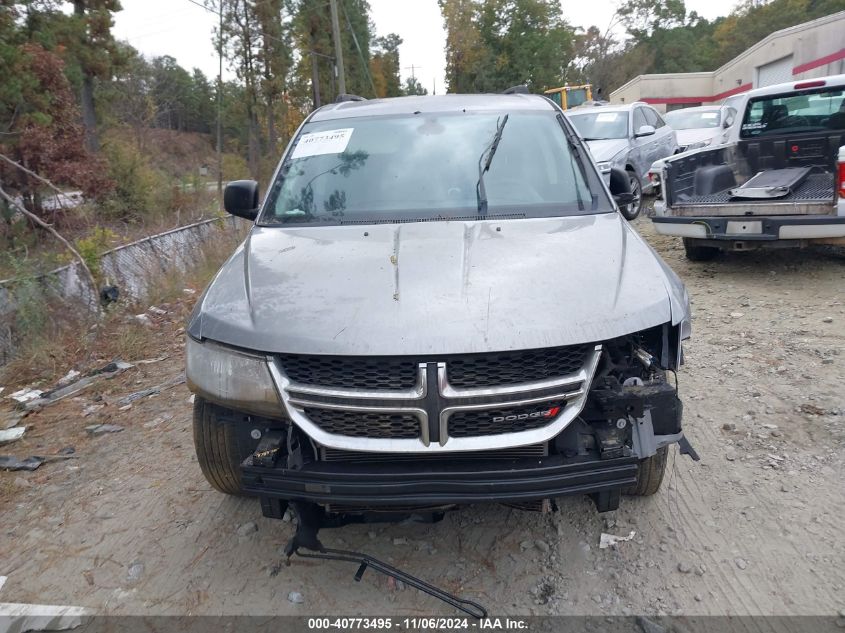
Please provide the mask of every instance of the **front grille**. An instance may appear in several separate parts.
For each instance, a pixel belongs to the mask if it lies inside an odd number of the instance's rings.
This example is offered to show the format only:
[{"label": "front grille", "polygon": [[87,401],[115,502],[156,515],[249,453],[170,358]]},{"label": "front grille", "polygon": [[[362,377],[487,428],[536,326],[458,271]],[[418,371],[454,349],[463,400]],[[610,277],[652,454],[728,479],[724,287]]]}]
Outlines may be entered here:
[{"label": "front grille", "polygon": [[[296,423],[313,438],[324,432],[334,435],[333,446],[358,453],[365,451],[426,457],[441,451],[467,459],[466,449],[475,450],[518,446],[526,441],[517,434],[543,429],[528,441],[547,440],[571,421],[584,405],[587,389],[599,358],[601,346],[594,343],[573,346],[491,353],[391,357],[279,355],[270,370],[291,383],[283,386],[282,397]],[[328,458],[353,460],[371,458],[328,453]],[[500,436],[517,435],[510,443]],[[476,456],[479,460],[493,457],[489,453]]]},{"label": "front grille", "polygon": [[413,359],[405,357],[352,357],[293,355],[281,355],[280,361],[288,377],[293,381],[301,384],[340,388],[378,390],[411,390],[416,384],[418,363]]},{"label": "front grille", "polygon": [[456,453],[436,453],[430,454],[408,453],[379,453],[352,451],[321,447],[320,456],[322,461],[367,463],[380,462],[400,462],[428,460],[452,462],[466,460],[472,461],[487,460],[509,460],[536,457],[542,457],[548,455],[548,443],[541,443],[532,445],[504,449],[481,451],[472,451]]},{"label": "front grille", "polygon": [[415,387],[420,363],[445,362],[450,384],[457,388],[467,388],[505,386],[554,378],[574,373],[582,368],[591,349],[589,345],[572,346],[529,350],[434,357],[361,357],[286,355],[280,356],[280,362],[287,376],[295,383],[325,387],[374,390],[408,390]]},{"label": "front grille", "polygon": [[312,422],[328,433],[362,438],[397,439],[412,439],[420,437],[420,421],[415,415],[395,413],[372,413],[314,408],[305,408],[304,413]]},{"label": "front grille", "polygon": [[[479,410],[481,411],[459,411],[452,414],[448,420],[448,433],[450,437],[473,437],[525,431],[544,427],[557,417],[563,409],[565,402],[547,402],[510,408]],[[541,414],[549,411],[548,415]]]},{"label": "front grille", "polygon": [[447,361],[447,371],[449,382],[453,387],[460,388],[489,387],[537,381],[563,376],[579,371],[585,362],[591,346],[583,345],[563,347],[471,355],[453,357]]}]

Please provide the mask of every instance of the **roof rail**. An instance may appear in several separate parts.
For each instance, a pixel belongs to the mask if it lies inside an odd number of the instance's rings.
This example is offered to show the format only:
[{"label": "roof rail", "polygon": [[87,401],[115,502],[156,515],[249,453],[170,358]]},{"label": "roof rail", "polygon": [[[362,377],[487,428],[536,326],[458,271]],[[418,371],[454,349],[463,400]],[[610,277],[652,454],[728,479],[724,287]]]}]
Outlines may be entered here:
[{"label": "roof rail", "polygon": [[335,103],[339,103],[355,101],[362,101],[366,100],[365,98],[357,95],[343,93],[338,95]]},{"label": "roof rail", "polygon": [[516,85],[518,86],[513,86],[505,90],[503,94],[507,95],[514,94],[529,94],[529,90],[527,85]]}]

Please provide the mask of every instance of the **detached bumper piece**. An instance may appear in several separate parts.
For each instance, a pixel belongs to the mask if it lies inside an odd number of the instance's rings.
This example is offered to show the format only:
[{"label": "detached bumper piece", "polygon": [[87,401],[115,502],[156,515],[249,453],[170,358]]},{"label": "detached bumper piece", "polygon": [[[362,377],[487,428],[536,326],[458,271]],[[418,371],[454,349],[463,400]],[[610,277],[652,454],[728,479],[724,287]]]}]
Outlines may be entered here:
[{"label": "detached bumper piece", "polygon": [[[458,455],[450,462],[427,462],[422,455],[419,461],[413,462],[366,464],[352,463],[312,462],[295,469],[279,465],[269,465],[266,459],[248,458],[242,466],[243,485],[246,492],[265,498],[307,501],[320,504],[332,504],[381,508],[418,506],[429,507],[484,502],[516,503],[571,495],[592,494],[619,490],[636,483],[637,461],[633,456],[566,464],[563,457],[557,456],[486,462],[477,460],[462,463]],[[288,461],[280,452],[280,464]]]}]

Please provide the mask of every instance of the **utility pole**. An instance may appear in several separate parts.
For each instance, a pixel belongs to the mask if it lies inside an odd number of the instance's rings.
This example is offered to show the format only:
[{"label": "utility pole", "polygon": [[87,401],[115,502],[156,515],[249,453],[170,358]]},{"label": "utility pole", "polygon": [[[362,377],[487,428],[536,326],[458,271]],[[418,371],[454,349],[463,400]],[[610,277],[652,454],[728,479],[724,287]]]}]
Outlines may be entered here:
[{"label": "utility pole", "polygon": [[217,161],[217,190],[219,203],[222,208],[223,196],[222,149],[222,97],[223,87],[222,78],[223,56],[223,4],[224,0],[218,0],[219,4],[219,22],[218,45],[219,69],[217,87],[217,141],[216,145]]},{"label": "utility pole", "polygon": [[410,69],[411,71],[411,77],[414,81],[416,79],[415,74],[415,70],[416,68],[420,68],[422,69],[424,67],[418,67],[413,64],[411,66],[405,67],[403,68],[406,70]]},{"label": "utility pole", "polygon": [[421,69],[424,67],[417,66],[414,64],[403,68],[403,70],[411,70],[410,81],[410,85],[416,89],[417,82],[415,73],[416,69]]},{"label": "utility pole", "polygon": [[[311,61],[312,83],[314,105],[314,109],[321,108],[321,100],[319,80],[318,60],[315,53],[311,51]],[[313,35],[312,37],[312,48],[313,46]]]},{"label": "utility pole", "polygon": [[337,0],[330,0],[332,26],[335,55],[336,70],[338,78],[338,86],[339,94],[346,94],[346,86],[344,65],[338,14]]}]

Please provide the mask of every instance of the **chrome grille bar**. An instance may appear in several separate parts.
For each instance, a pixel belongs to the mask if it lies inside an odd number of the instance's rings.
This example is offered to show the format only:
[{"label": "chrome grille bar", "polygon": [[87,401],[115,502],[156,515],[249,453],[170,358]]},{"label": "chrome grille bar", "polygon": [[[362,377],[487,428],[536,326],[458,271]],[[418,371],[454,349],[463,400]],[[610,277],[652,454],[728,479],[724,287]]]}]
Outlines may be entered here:
[{"label": "chrome grille bar", "polygon": [[[446,407],[441,410],[439,418],[441,443],[443,446],[448,440],[448,428],[449,418],[454,414],[461,411],[474,411],[516,407],[532,404],[537,404],[557,400],[564,400],[568,401],[578,398],[583,398],[585,392],[582,388],[574,391],[539,397],[539,398],[518,399],[505,402],[488,402],[466,405],[461,405]],[[563,409],[564,413],[569,408],[569,404]]]},{"label": "chrome grille bar", "polygon": [[[286,375],[278,358],[273,358],[268,367],[291,419],[318,444],[331,449],[380,453],[419,453],[423,454],[504,449],[546,442],[562,431],[583,410],[587,392],[601,354],[601,345],[596,345],[591,351],[584,366],[578,371],[568,375],[545,380],[483,388],[455,388],[448,383],[448,363],[419,363],[416,384],[411,390],[362,390],[293,383]],[[555,400],[566,402],[561,412],[546,425],[534,429],[489,435],[448,437],[448,417],[459,411],[479,411],[523,406]],[[310,420],[304,412],[305,407],[367,413],[412,415],[420,419],[420,437],[416,439],[357,437],[328,433]],[[427,386],[429,371],[437,386],[436,394],[429,393]],[[433,433],[439,433],[439,441],[430,441]]]}]

